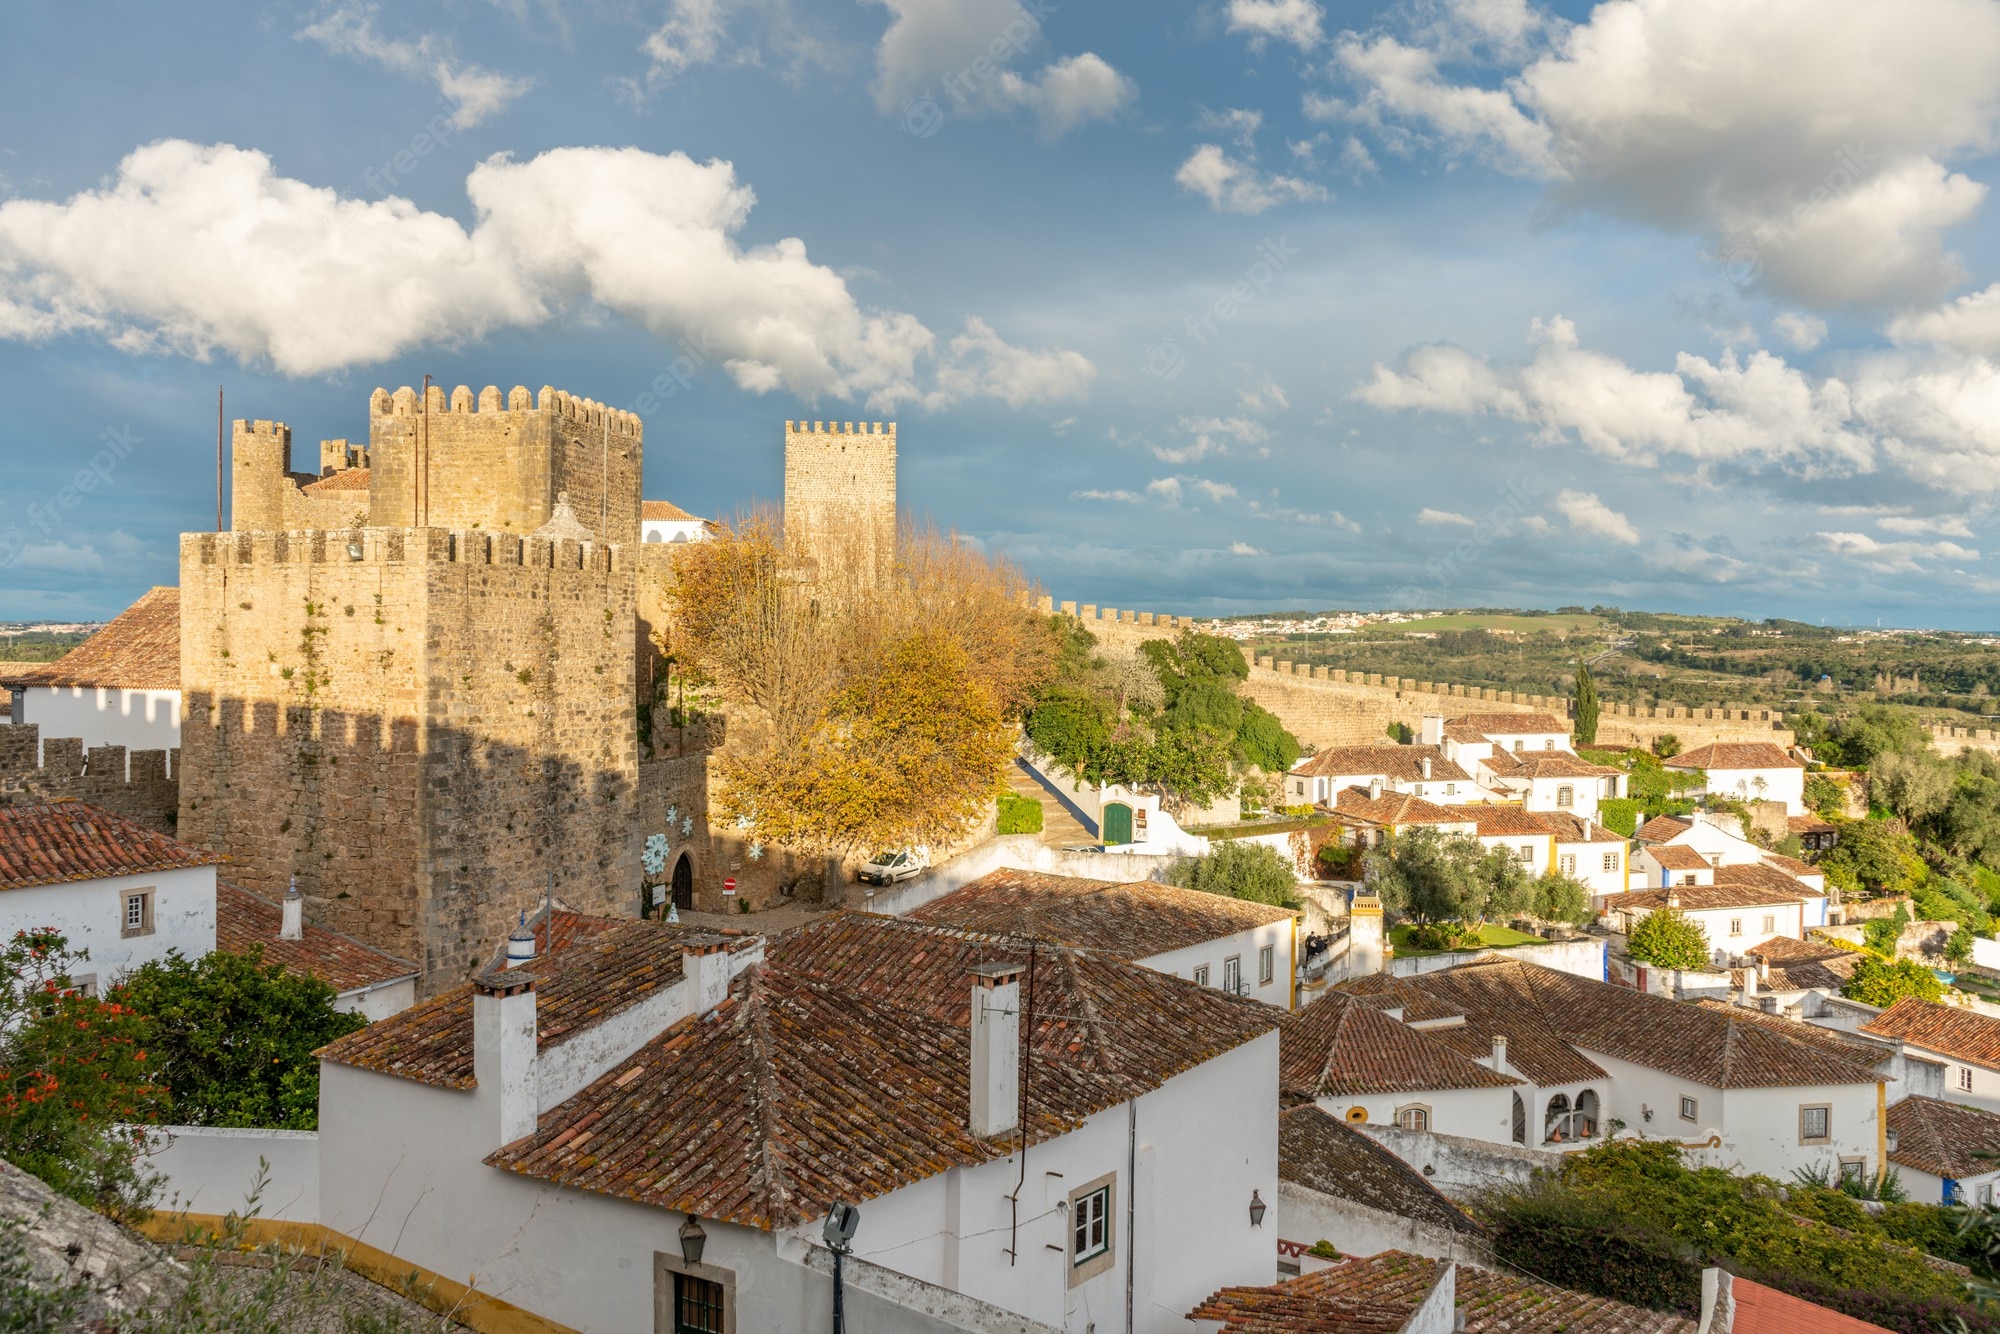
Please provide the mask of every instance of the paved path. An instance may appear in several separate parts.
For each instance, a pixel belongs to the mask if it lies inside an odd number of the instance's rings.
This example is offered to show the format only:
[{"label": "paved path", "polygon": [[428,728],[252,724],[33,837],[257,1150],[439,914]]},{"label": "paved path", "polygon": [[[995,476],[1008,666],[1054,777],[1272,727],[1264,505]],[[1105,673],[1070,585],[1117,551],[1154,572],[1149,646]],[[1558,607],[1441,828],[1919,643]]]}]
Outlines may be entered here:
[{"label": "paved path", "polygon": [[1008,771],[1008,785],[1016,794],[1038,800],[1043,808],[1045,822],[1040,841],[1046,846],[1063,847],[1097,844],[1097,837],[1080,819],[1068,802],[1041,781],[1038,775],[1023,761],[1017,758]]}]

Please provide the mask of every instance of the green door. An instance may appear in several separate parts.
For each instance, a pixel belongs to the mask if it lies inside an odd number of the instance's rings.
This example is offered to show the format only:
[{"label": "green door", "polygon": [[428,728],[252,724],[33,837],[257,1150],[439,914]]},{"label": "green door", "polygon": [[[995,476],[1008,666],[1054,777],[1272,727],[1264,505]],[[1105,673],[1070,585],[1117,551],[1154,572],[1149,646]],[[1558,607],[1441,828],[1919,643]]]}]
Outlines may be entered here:
[{"label": "green door", "polygon": [[1130,805],[1120,802],[1111,802],[1104,805],[1102,809],[1101,831],[1103,844],[1118,845],[1129,844],[1132,840],[1133,813]]}]

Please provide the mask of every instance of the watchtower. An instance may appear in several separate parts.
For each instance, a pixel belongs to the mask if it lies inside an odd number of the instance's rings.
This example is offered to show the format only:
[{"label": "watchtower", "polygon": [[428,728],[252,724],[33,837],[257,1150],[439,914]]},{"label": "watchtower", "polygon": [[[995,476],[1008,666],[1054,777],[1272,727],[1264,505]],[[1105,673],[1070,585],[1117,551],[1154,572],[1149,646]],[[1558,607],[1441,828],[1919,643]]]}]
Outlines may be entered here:
[{"label": "watchtower", "polygon": [[788,546],[818,566],[821,578],[832,578],[836,568],[866,585],[887,576],[895,561],[897,530],[897,464],[896,423],[785,422],[785,483],[784,522]]}]

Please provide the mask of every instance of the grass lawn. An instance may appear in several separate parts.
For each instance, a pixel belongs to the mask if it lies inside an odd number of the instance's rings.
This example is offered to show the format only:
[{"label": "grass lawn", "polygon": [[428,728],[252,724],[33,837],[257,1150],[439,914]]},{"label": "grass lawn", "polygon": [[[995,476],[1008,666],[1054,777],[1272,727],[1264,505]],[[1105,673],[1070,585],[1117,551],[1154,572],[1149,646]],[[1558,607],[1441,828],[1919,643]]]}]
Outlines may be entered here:
[{"label": "grass lawn", "polygon": [[[1547,943],[1540,937],[1524,933],[1496,924],[1485,924],[1480,931],[1481,946],[1492,948],[1505,948],[1526,944]],[[1422,957],[1447,952],[1414,948],[1407,943],[1413,927],[1406,923],[1391,928],[1389,934],[1396,955],[1404,957]]]}]

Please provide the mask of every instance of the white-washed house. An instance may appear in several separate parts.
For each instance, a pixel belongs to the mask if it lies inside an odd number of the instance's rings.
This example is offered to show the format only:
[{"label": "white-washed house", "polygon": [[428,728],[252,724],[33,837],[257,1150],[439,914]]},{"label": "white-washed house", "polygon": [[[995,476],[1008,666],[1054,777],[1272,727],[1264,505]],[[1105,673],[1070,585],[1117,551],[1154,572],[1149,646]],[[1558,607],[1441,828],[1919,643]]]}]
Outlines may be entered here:
[{"label": "white-washed house", "polygon": [[1769,801],[1781,803],[1789,816],[1805,815],[1803,796],[1805,764],[1772,742],[1718,742],[1687,751],[1661,761],[1664,767],[1684,771],[1702,771],[1706,778],[1706,794],[1748,801]]},{"label": "white-washed house", "polygon": [[0,683],[11,695],[10,723],[38,725],[41,738],[80,738],[85,752],[101,746],[124,746],[130,752],[156,750],[171,753],[180,746],[182,703],[180,683],[179,589],[175,587],[156,587],[57,662],[13,669]]}]

